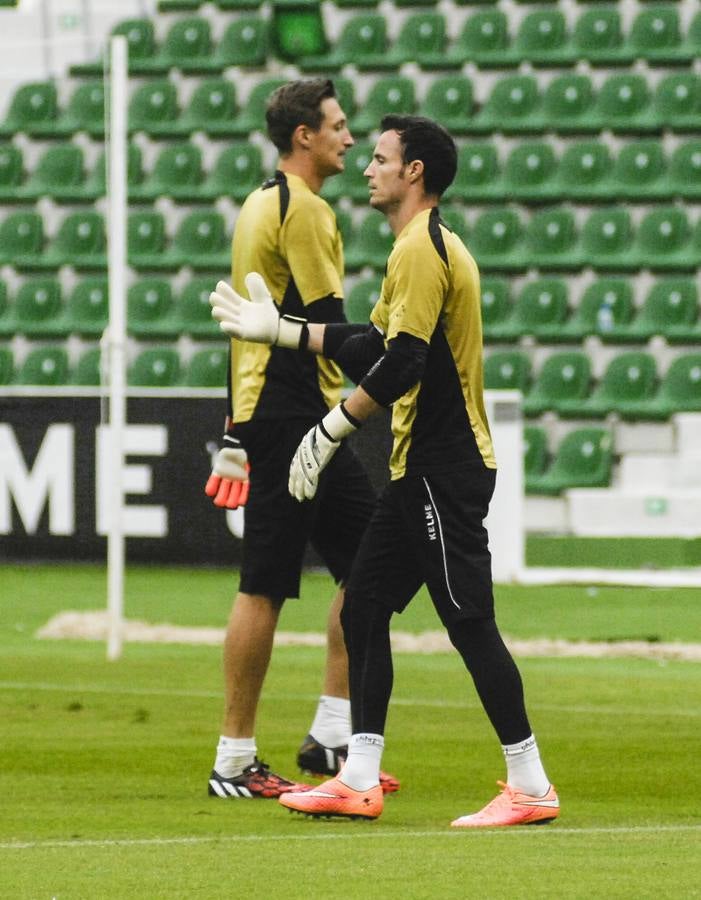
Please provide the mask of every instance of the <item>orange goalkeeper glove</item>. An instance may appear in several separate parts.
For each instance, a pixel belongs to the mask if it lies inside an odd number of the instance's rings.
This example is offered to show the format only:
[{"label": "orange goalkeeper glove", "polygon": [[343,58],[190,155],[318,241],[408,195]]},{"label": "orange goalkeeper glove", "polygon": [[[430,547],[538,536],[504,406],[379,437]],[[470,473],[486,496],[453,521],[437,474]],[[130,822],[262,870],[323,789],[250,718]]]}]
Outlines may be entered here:
[{"label": "orange goalkeeper glove", "polygon": [[238,439],[234,437],[229,429],[223,437],[223,445],[215,456],[212,470],[205,487],[206,495],[213,498],[214,505],[222,508],[235,509],[246,505],[249,492],[249,474],[250,468],[245,450]]}]

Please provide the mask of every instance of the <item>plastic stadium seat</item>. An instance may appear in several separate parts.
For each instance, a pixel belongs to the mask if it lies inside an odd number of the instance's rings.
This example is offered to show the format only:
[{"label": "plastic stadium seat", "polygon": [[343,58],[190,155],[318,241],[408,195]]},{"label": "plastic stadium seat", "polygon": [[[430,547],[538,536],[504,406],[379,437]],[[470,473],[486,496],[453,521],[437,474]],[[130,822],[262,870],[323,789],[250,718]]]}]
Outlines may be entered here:
[{"label": "plastic stadium seat", "polygon": [[610,199],[614,192],[611,173],[613,165],[610,150],[605,142],[597,140],[586,140],[573,143],[565,149],[559,163],[553,189],[557,196],[580,201],[601,201]]},{"label": "plastic stadium seat", "polygon": [[522,133],[537,132],[543,130],[543,122],[541,110],[541,100],[536,79],[529,75],[507,76],[496,82],[484,106],[470,122],[470,132],[484,133],[501,130],[505,133]]},{"label": "plastic stadium seat", "polygon": [[638,264],[642,267],[648,267],[654,270],[695,270],[701,263],[701,256],[691,243],[692,231],[685,211],[677,207],[665,207],[648,212],[641,221],[636,237],[636,249],[638,253]]},{"label": "plastic stadium seat", "polygon": [[468,229],[464,214],[461,206],[452,206],[447,204],[440,207],[440,219],[443,224],[453,232],[465,243],[467,243]]},{"label": "plastic stadium seat", "polygon": [[108,282],[104,276],[88,276],[76,284],[66,303],[66,323],[69,332],[84,337],[97,337],[101,335],[107,325],[109,315]]},{"label": "plastic stadium seat", "polygon": [[355,114],[356,109],[355,94],[355,87],[354,83],[351,79],[338,76],[334,76],[333,81],[337,100],[348,118]]},{"label": "plastic stadium seat", "polygon": [[352,119],[349,124],[349,128],[354,135],[365,135],[378,128],[383,116],[389,114],[413,114],[415,107],[415,87],[414,80],[406,77],[396,75],[379,77],[372,86],[362,108]]},{"label": "plastic stadium seat", "polygon": [[671,155],[669,166],[669,187],[671,195],[694,201],[701,201],[701,140],[688,140],[678,146]]},{"label": "plastic stadium seat", "polygon": [[379,0],[336,0],[335,5],[336,6],[341,9],[375,8],[379,5]]},{"label": "plastic stadium seat", "polygon": [[47,386],[55,386],[64,385],[68,382],[69,367],[67,350],[63,347],[51,346],[42,346],[34,348],[29,352],[21,365],[16,377],[16,383],[24,385]]},{"label": "plastic stadium seat", "polygon": [[641,140],[631,142],[620,150],[613,170],[612,177],[615,184],[616,195],[623,199],[636,200],[656,200],[669,198],[671,194],[666,169],[666,160],[663,147],[661,142],[650,140]]},{"label": "plastic stadium seat", "polygon": [[530,12],[523,18],[511,48],[511,52],[519,62],[529,62],[536,66],[561,66],[574,64],[576,57],[571,46],[565,16],[560,9],[549,9]]},{"label": "plastic stadium seat", "polygon": [[460,75],[450,75],[434,79],[429,88],[418,112],[441,123],[451,134],[461,134],[469,132],[469,125],[473,108],[472,81],[465,77]]},{"label": "plastic stadium seat", "polygon": [[488,210],[480,215],[474,225],[469,241],[468,248],[476,260],[480,270],[517,271],[525,268],[522,243],[523,239],[523,229],[518,214],[512,209],[499,208]]},{"label": "plastic stadium seat", "polygon": [[594,124],[599,128],[608,128],[617,133],[654,131],[660,127],[660,119],[653,108],[649,87],[643,75],[632,73],[610,75],[604,83],[597,96],[593,116]]},{"label": "plastic stadium seat", "polygon": [[161,126],[161,132],[166,136],[189,138],[193,132],[201,131],[212,137],[229,137],[239,134],[239,129],[234,127],[234,122],[239,112],[236,97],[236,90],[233,82],[222,78],[203,79],[196,87],[187,105],[178,118],[167,126]]},{"label": "plastic stadium seat", "polygon": [[628,36],[627,43],[635,57],[643,59],[652,64],[666,65],[681,61],[681,37],[679,25],[679,15],[676,9],[670,6],[656,6],[652,9],[644,9],[639,12],[633,22]]},{"label": "plastic stadium seat", "polygon": [[85,351],[78,360],[69,376],[69,383],[73,385],[85,387],[96,387],[100,385],[103,380],[102,373],[102,362],[101,351],[99,347],[94,347]]},{"label": "plastic stadium seat", "polygon": [[545,361],[523,403],[524,414],[529,417],[536,416],[550,410],[563,414],[576,415],[576,409],[588,394],[591,377],[591,365],[589,357],[584,351],[552,353]]},{"label": "plastic stadium seat", "polygon": [[595,428],[578,428],[568,433],[561,441],[551,463],[543,474],[526,476],[526,494],[557,495],[570,488],[581,487],[605,487],[610,484],[612,467],[612,441],[608,430]]},{"label": "plastic stadium seat", "polygon": [[228,271],[231,265],[230,252],[230,240],[227,236],[224,220],[220,212],[194,211],[185,216],[176,230],[172,243],[157,262],[155,268],[164,269],[178,268],[185,265],[197,270],[206,270],[215,272]]},{"label": "plastic stadium seat", "polygon": [[458,148],[458,164],[456,176],[446,195],[466,202],[483,201],[500,201],[506,197],[496,146],[490,142],[462,144]]},{"label": "plastic stadium seat", "polygon": [[660,125],[678,132],[687,132],[698,133],[701,110],[701,75],[689,72],[668,75],[660,80],[655,91],[654,105]]},{"label": "plastic stadium seat", "polygon": [[369,194],[368,189],[368,180],[363,173],[372,160],[374,145],[366,140],[359,140],[346,152],[344,171],[338,175],[325,181],[322,196],[330,202],[334,202],[341,197],[346,197],[358,202],[367,202]]},{"label": "plastic stadium seat", "polygon": [[342,238],[343,242],[346,247],[350,244],[354,237],[354,230],[352,216],[348,210],[336,207],[334,211],[338,228]]},{"label": "plastic stadium seat", "polygon": [[698,315],[698,289],[693,279],[675,278],[667,278],[657,281],[651,288],[640,311],[630,326],[629,333],[642,343],[655,335],[661,335],[671,340],[692,342],[701,336],[697,325]]},{"label": "plastic stadium seat", "polygon": [[165,223],[162,215],[154,211],[133,213],[128,216],[127,227],[127,244],[128,262],[131,267],[139,271],[157,268],[165,250],[166,242]]},{"label": "plastic stadium seat", "polygon": [[399,8],[405,7],[422,6],[426,7],[431,6],[435,6],[439,0],[395,0],[395,5]]},{"label": "plastic stadium seat", "polygon": [[14,376],[14,357],[11,348],[7,347],[0,347],[0,385],[8,385],[12,383]]},{"label": "plastic stadium seat", "polygon": [[192,16],[176,20],[169,29],[161,45],[150,58],[143,58],[132,71],[139,74],[147,74],[164,75],[173,68],[179,69],[187,73],[200,73],[207,70],[206,64],[212,58],[213,48],[209,21],[203,17]]},{"label": "plastic stadium seat", "polygon": [[344,302],[345,315],[350,323],[365,324],[369,322],[370,314],[380,296],[381,279],[375,277],[358,281],[351,289]]},{"label": "plastic stadium seat", "polygon": [[23,211],[9,214],[0,224],[0,264],[7,264],[21,270],[28,267],[32,267],[43,251],[44,243],[43,221],[40,215],[34,212]]},{"label": "plastic stadium seat", "polygon": [[8,296],[7,285],[4,281],[0,280],[0,337],[11,337],[14,332],[14,311],[8,300]]},{"label": "plastic stadium seat", "polygon": [[385,17],[378,14],[358,14],[347,20],[335,44],[327,53],[302,58],[297,62],[303,72],[316,72],[323,73],[339,71],[342,67],[351,63],[362,68],[366,67],[364,61],[382,59],[387,49],[387,26]]},{"label": "plastic stadium seat", "polygon": [[170,282],[166,279],[152,277],[137,281],[129,287],[127,295],[128,315],[127,319],[128,333],[136,337],[154,339],[171,337],[174,333],[173,316],[173,298]]},{"label": "plastic stadium seat", "polygon": [[554,185],[557,162],[551,143],[529,141],[515,147],[508,156],[504,168],[504,190],[506,196],[520,201],[541,203],[553,199],[556,195]]},{"label": "plastic stadium seat", "polygon": [[423,12],[410,15],[404,22],[396,39],[391,45],[385,57],[386,63],[383,68],[394,69],[406,62],[415,62],[424,69],[432,69],[436,60],[442,59],[445,53],[447,42],[445,17],[441,13]]},{"label": "plastic stadium seat", "polygon": [[129,100],[128,115],[128,126],[130,133],[142,131],[154,137],[167,136],[172,132],[169,128],[176,121],[178,114],[178,102],[176,86],[167,80],[155,80],[144,84],[137,88]]},{"label": "plastic stadium seat", "polygon": [[635,403],[631,403],[625,412],[625,418],[640,419],[667,420],[673,414],[681,412],[701,412],[701,353],[695,352],[676,357],[660,381],[657,392],[652,398]]},{"label": "plastic stadium seat", "polygon": [[679,55],[680,59],[686,62],[690,62],[701,57],[701,10],[694,17],[691,21],[687,30],[683,37],[682,42],[679,48]]},{"label": "plastic stadium seat", "polygon": [[256,15],[242,15],[227,26],[213,53],[208,60],[202,60],[200,64],[202,71],[221,71],[231,66],[246,68],[264,68],[269,54],[269,26],[266,20]]},{"label": "plastic stadium seat", "polygon": [[233,142],[222,151],[217,158],[210,173],[198,187],[196,197],[201,200],[214,200],[222,196],[233,197],[238,203],[242,202],[248,194],[262,183],[263,179],[262,157],[260,149],[257,145],[239,142]]},{"label": "plastic stadium seat", "polygon": [[270,30],[271,41],[275,55],[284,60],[294,62],[302,57],[325,53],[328,49],[328,41],[326,37],[324,19],[322,14],[320,0],[273,0]]},{"label": "plastic stadium seat", "polygon": [[37,137],[52,136],[58,113],[58,105],[56,88],[53,82],[34,82],[23,84],[17,88],[12,98],[6,117],[0,125],[0,137],[11,137],[20,132]]},{"label": "plastic stadium seat", "polygon": [[588,336],[597,335],[605,342],[614,342],[628,339],[629,327],[634,315],[633,292],[632,285],[628,280],[619,278],[601,278],[587,286],[574,313],[561,328],[559,339],[564,341],[569,340],[579,341]]},{"label": "plastic stadium seat", "polygon": [[226,12],[254,9],[259,8],[264,0],[215,0],[216,7],[220,10]]},{"label": "plastic stadium seat", "polygon": [[613,412],[624,414],[629,405],[651,398],[655,392],[657,375],[655,359],[651,354],[640,351],[629,351],[621,354],[613,358],[607,367],[600,381],[578,410],[578,417],[602,418]]},{"label": "plastic stadium seat", "polygon": [[491,352],[484,360],[484,385],[486,389],[505,390],[520,390],[523,394],[527,393],[531,379],[531,363],[527,354],[518,350],[504,350]]},{"label": "plastic stadium seat", "polygon": [[611,66],[629,64],[632,60],[632,54],[628,47],[624,45],[620,12],[615,6],[589,9],[580,14],[574,26],[572,37],[572,48],[577,58],[587,60],[592,66]]},{"label": "plastic stadium seat", "polygon": [[525,255],[527,265],[547,270],[570,270],[579,268],[582,263],[582,256],[578,246],[578,237],[573,210],[565,208],[538,211],[534,214],[527,228]]},{"label": "plastic stadium seat", "polygon": [[64,111],[60,113],[54,129],[55,136],[68,137],[78,132],[86,132],[90,137],[101,140],[104,136],[105,126],[105,91],[103,81],[91,81],[79,85],[73,93]]},{"label": "plastic stadium seat", "polygon": [[[144,18],[134,18],[121,21],[111,30],[111,35],[124,35],[127,39],[129,72],[133,75],[138,73],[142,62],[148,63],[156,53],[156,45],[153,20]],[[91,76],[102,77],[104,69],[104,62],[102,58],[94,62],[70,66],[70,74],[74,76]]]},{"label": "plastic stadium seat", "polygon": [[[249,95],[245,105],[236,118],[229,123],[229,134],[248,138],[253,131],[266,131],[265,112],[267,100],[275,89],[286,83],[285,79],[277,78],[267,78],[256,83]],[[208,128],[207,133],[213,136],[214,132]]]},{"label": "plastic stadium seat", "polygon": [[175,312],[175,319],[178,331],[189,335],[199,340],[222,340],[223,336],[217,324],[212,318],[209,297],[216,280],[209,276],[195,276],[183,287],[176,301]]},{"label": "plastic stadium seat", "polygon": [[480,67],[510,67],[516,65],[515,57],[508,55],[510,40],[506,15],[500,10],[481,10],[474,13],[466,19],[458,36],[448,47],[442,63],[436,67],[460,67],[468,61]]},{"label": "plastic stadium seat", "polygon": [[383,271],[394,240],[393,234],[385,217],[380,213],[374,210],[367,213],[353,234],[345,249],[345,267],[350,271],[361,269],[365,266],[369,266],[379,271]]},{"label": "plastic stadium seat", "polygon": [[481,306],[483,337],[486,342],[514,341],[517,337],[516,330],[510,326],[510,322],[514,309],[510,291],[510,283],[506,279],[487,276],[481,280]]},{"label": "plastic stadium seat", "polygon": [[175,200],[190,200],[197,199],[199,187],[204,179],[201,150],[196,145],[188,142],[179,142],[165,147],[160,153],[150,174],[142,183],[129,191],[129,201],[151,201],[163,196],[168,196]]},{"label": "plastic stadium seat", "polygon": [[547,441],[547,437],[545,429],[541,427],[532,425],[526,425],[523,430],[524,472],[526,478],[541,474],[545,470],[548,458]]},{"label": "plastic stadium seat", "polygon": [[144,350],[140,352],[128,370],[127,377],[127,383],[132,386],[153,387],[171,387],[177,385],[180,379],[180,363],[178,351],[171,347],[156,347]]},{"label": "plastic stadium seat", "polygon": [[187,12],[196,11],[202,4],[205,0],[158,0],[157,7],[159,12]]},{"label": "plastic stadium seat", "polygon": [[614,207],[595,211],[591,213],[583,226],[581,240],[583,255],[583,262],[600,271],[619,271],[637,268],[637,261],[633,253],[633,237],[630,216],[626,209]]},{"label": "plastic stadium seat", "polygon": [[40,158],[35,168],[18,192],[18,196],[27,200],[36,200],[42,197],[50,197],[57,202],[65,201],[70,202],[75,200],[85,179],[83,150],[75,144],[66,143],[48,148]]},{"label": "plastic stadium seat", "polygon": [[68,328],[65,320],[60,281],[53,277],[39,277],[26,280],[17,290],[14,306],[15,331],[31,338],[42,338],[62,337],[68,334]]},{"label": "plastic stadium seat", "polygon": [[556,278],[542,278],[537,280],[528,282],[524,285],[516,301],[509,327],[517,337],[530,335],[541,341],[554,340],[568,316],[568,293],[566,281]]},{"label": "plastic stadium seat", "polygon": [[228,361],[228,353],[225,349],[209,348],[195,352],[189,362],[185,374],[184,382],[188,387],[223,387],[227,384]]},{"label": "plastic stadium seat", "polygon": [[98,270],[107,268],[105,224],[103,216],[99,212],[90,211],[69,213],[61,222],[54,238],[49,243],[44,253],[36,262],[36,268],[53,269],[66,265],[78,270]]},{"label": "plastic stadium seat", "polygon": [[24,170],[23,152],[20,148],[10,143],[1,143],[0,148],[0,202],[8,203],[20,200],[19,189],[23,183],[25,175]]},{"label": "plastic stadium seat", "polygon": [[580,74],[568,74],[553,78],[543,93],[542,114],[544,128],[563,133],[585,133],[599,130],[599,126],[593,115],[595,96],[591,80],[588,76]]},{"label": "plastic stadium seat", "polygon": [[[69,189],[64,187],[62,191],[62,197],[65,202],[91,202],[106,194],[106,179],[107,175],[105,154],[103,150],[84,182]],[[128,190],[141,184],[144,178],[141,150],[137,144],[130,142],[127,147],[127,186]]]}]

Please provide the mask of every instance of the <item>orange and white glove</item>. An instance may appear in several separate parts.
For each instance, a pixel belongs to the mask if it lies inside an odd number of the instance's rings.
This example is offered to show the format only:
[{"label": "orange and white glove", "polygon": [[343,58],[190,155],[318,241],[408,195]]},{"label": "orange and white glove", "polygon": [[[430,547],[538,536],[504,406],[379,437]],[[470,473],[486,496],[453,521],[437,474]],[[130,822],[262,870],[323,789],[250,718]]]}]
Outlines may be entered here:
[{"label": "orange and white glove", "polygon": [[249,492],[249,475],[250,467],[245,450],[238,439],[232,435],[228,430],[223,437],[223,445],[214,458],[212,471],[206,483],[205,490],[206,495],[213,498],[214,505],[221,508],[234,509],[245,506]]}]

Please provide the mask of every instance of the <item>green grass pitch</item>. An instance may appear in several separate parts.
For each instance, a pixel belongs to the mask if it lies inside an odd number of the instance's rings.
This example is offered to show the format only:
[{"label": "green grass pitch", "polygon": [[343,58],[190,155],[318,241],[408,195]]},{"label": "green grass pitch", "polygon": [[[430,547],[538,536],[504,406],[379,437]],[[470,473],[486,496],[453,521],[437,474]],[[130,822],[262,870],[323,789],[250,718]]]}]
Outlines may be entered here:
[{"label": "green grass pitch", "polygon": [[[0,898],[345,898],[604,898],[701,897],[698,869],[701,835],[696,758],[701,730],[701,664],[618,658],[519,658],[531,717],[546,766],[561,795],[562,818],[546,827],[464,832],[449,829],[451,818],[475,810],[492,797],[504,772],[499,747],[456,654],[395,654],[395,683],[384,765],[403,780],[400,793],[387,799],[384,815],[376,822],[315,821],[292,815],[273,802],[209,800],[205,793],[221,713],[220,650],[213,646],[127,645],[121,661],[108,663],[103,644],[35,639],[35,630],[59,610],[103,608],[106,576],[100,566],[0,566]],[[701,591],[563,587],[497,588],[498,617],[504,631],[512,637],[701,641]],[[324,652],[315,648],[276,648],[260,711],[257,734],[261,755],[281,772],[295,775],[294,754],[313,716]],[[236,581],[227,571],[133,568],[127,577],[127,615],[153,622],[222,627]],[[287,604],[281,627],[290,631],[320,631],[331,586],[324,576],[307,575],[303,601]],[[411,632],[439,627],[424,594],[394,626]]]}]

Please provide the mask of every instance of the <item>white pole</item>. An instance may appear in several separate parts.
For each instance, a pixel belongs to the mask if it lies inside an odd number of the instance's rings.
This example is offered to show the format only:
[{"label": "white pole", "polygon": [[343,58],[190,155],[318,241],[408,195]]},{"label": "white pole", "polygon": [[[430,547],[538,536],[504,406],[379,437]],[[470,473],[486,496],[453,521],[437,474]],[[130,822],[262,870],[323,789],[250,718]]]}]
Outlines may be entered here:
[{"label": "white pole", "polygon": [[123,36],[114,36],[110,43],[110,130],[108,200],[108,254],[109,310],[108,346],[109,354],[109,415],[110,489],[110,522],[107,541],[108,619],[107,658],[113,661],[121,656],[123,637],[125,541],[124,530],[124,493],[123,486],[124,432],[126,424],[126,250],[127,182],[126,148],[127,132],[127,39]]}]

